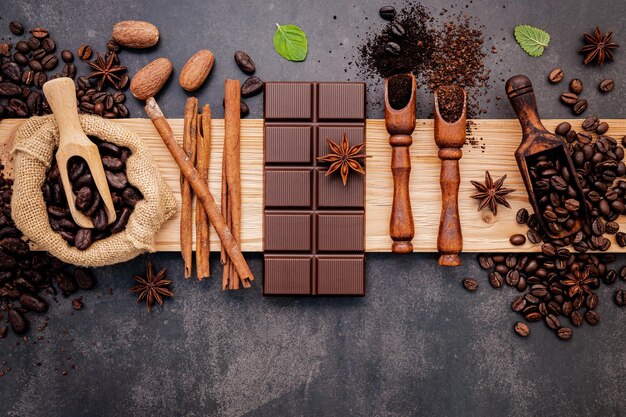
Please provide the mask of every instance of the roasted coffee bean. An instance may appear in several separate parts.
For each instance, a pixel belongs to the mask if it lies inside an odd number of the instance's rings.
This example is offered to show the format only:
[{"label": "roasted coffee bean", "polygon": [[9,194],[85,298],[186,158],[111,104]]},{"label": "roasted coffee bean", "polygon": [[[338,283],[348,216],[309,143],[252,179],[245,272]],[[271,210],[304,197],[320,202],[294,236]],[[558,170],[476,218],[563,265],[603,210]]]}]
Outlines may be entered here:
[{"label": "roasted coffee bean", "polygon": [[401,38],[405,36],[406,35],[406,31],[402,25],[399,22],[395,21],[391,23],[390,28],[391,34],[397,38]]},{"label": "roasted coffee bean", "polygon": [[571,328],[567,327],[561,327],[561,328],[557,330],[557,335],[560,339],[564,340],[568,340],[571,339],[573,333]]},{"label": "roasted coffee bean", "polygon": [[515,324],[514,329],[515,331],[519,336],[526,337],[530,334],[530,330],[528,326],[525,323],[519,322]]},{"label": "roasted coffee bean", "polygon": [[555,130],[555,134],[562,136],[566,136],[571,130],[571,124],[567,122],[563,122],[558,125],[557,126]]},{"label": "roasted coffee bean", "polygon": [[588,309],[592,310],[596,308],[598,304],[598,296],[594,293],[592,293],[587,296],[585,300],[585,304]]},{"label": "roasted coffee bean", "polygon": [[27,42],[28,48],[29,46],[30,51],[34,51],[40,48],[41,46],[41,42],[38,38],[34,37],[31,37]]},{"label": "roasted coffee bean", "polygon": [[490,283],[492,287],[497,289],[498,288],[502,287],[504,281],[501,274],[499,272],[493,271],[495,272],[490,273],[489,278]]},{"label": "roasted coffee bean", "polygon": [[385,46],[385,51],[390,55],[396,56],[400,54],[401,53],[401,49],[400,45],[394,42],[387,42]]},{"label": "roasted coffee bean", "polygon": [[582,93],[583,89],[583,84],[581,80],[579,79],[572,79],[569,84],[569,88],[570,92],[571,92],[578,95],[578,94]]},{"label": "roasted coffee bean", "polygon": [[554,257],[557,253],[557,248],[551,243],[544,243],[541,248],[543,254],[547,257]]},{"label": "roasted coffee bean", "polygon": [[525,320],[529,322],[535,322],[541,320],[542,316],[538,311],[533,311],[526,313],[524,316]]},{"label": "roasted coffee bean", "polygon": [[[72,294],[76,291],[76,285],[72,277],[62,271],[60,271],[55,274],[54,280],[55,279],[56,286],[61,290],[65,296]],[[84,230],[90,230],[88,229],[81,229]]]},{"label": "roasted coffee bean", "polygon": [[122,195],[122,199],[125,204],[132,208],[134,208],[136,205],[143,197],[139,191],[133,187],[128,187],[123,191]]},{"label": "roasted coffee bean", "polygon": [[82,89],[86,90],[91,88],[91,84],[88,78],[83,76],[82,76],[78,78],[77,83],[78,87]]},{"label": "roasted coffee bean", "polygon": [[580,99],[574,104],[573,109],[574,114],[579,115],[585,112],[588,106],[588,102],[584,99]]},{"label": "roasted coffee bean", "polygon": [[25,41],[20,41],[15,45],[15,49],[22,54],[26,54],[30,52],[30,47],[29,47],[27,42]]},{"label": "roasted coffee bean", "polygon": [[69,64],[74,62],[74,57],[73,53],[69,50],[63,50],[61,53],[61,58],[64,62]]},{"label": "roasted coffee bean", "polygon": [[113,233],[117,233],[121,231],[125,228],[131,214],[131,210],[126,207],[122,209],[121,213],[119,213],[117,218],[115,222],[111,225],[110,232]]},{"label": "roasted coffee bean", "polygon": [[530,230],[528,230],[527,235],[528,239],[532,244],[536,244],[541,242],[542,239],[540,234],[536,231],[532,229]]},{"label": "roasted coffee bean", "polygon": [[21,80],[24,85],[29,86],[33,85],[34,81],[34,71],[31,70],[27,70],[22,73],[22,77]]},{"label": "roasted coffee bean", "polygon": [[22,73],[18,65],[14,62],[6,62],[0,67],[4,78],[7,81],[18,83],[22,80]]},{"label": "roasted coffee bean", "polygon": [[479,285],[477,281],[475,279],[471,278],[467,278],[462,281],[463,285],[468,291],[472,291],[472,292],[477,290]]},{"label": "roasted coffee bean", "polygon": [[522,234],[514,234],[509,239],[511,244],[515,246],[519,246],[525,244],[526,240],[526,237]]},{"label": "roasted coffee bean", "polygon": [[603,135],[608,131],[609,127],[608,123],[604,122],[600,122],[602,123],[599,123],[596,129],[596,133],[600,135]]},{"label": "roasted coffee bean", "polygon": [[6,337],[8,333],[8,328],[5,324],[5,326],[0,327],[0,339],[2,339]]},{"label": "roasted coffee bean", "polygon": [[588,117],[584,120],[582,124],[582,128],[587,131],[594,131],[597,127],[599,123],[599,121],[597,117],[592,115]]},{"label": "roasted coffee bean", "polygon": [[0,239],[0,248],[12,255],[23,256],[28,252],[28,247],[27,243],[19,238],[15,237],[7,237]]},{"label": "roasted coffee bean", "polygon": [[40,88],[42,88],[45,83],[47,80],[47,76],[44,72],[40,71],[34,74],[34,85]]},{"label": "roasted coffee bean", "polygon": [[512,286],[516,286],[519,282],[520,278],[520,274],[518,270],[509,270],[511,271],[507,272],[505,280],[506,280],[507,285]]},{"label": "roasted coffee bean", "polygon": [[118,190],[122,190],[126,187],[128,183],[126,175],[122,172],[117,172],[105,171],[105,175],[107,179],[109,186],[113,188]]},{"label": "roasted coffee bean", "polygon": [[42,42],[42,46],[45,51],[49,53],[54,51],[56,49],[56,45],[54,41],[50,38],[45,38]]},{"label": "roasted coffee bean", "polygon": [[14,333],[19,335],[26,332],[28,326],[26,321],[24,317],[18,311],[13,308],[10,308],[7,313],[9,322]]},{"label": "roasted coffee bean", "polygon": [[526,300],[522,294],[514,299],[511,305],[512,310],[518,312],[523,310],[526,306]]},{"label": "roasted coffee bean", "polygon": [[564,77],[564,73],[562,69],[557,67],[552,70],[549,74],[548,78],[551,83],[558,83],[562,81]]},{"label": "roasted coffee bean", "polygon": [[42,39],[47,38],[49,34],[48,30],[42,27],[37,27],[33,29],[28,32],[34,37],[38,39]]},{"label": "roasted coffee bean", "polygon": [[546,324],[550,329],[554,330],[558,330],[561,326],[559,319],[554,315],[552,314],[548,314],[545,319]]},{"label": "roasted coffee bean", "polygon": [[246,52],[242,51],[237,51],[234,56],[235,61],[240,70],[246,74],[251,75],[255,73],[256,67],[252,59]]},{"label": "roasted coffee bean", "polygon": [[386,20],[391,21],[395,18],[396,14],[396,9],[392,6],[384,6],[379,9],[379,13],[380,17]]},{"label": "roasted coffee bean", "polygon": [[84,61],[86,61],[90,59],[92,54],[92,50],[90,46],[85,44],[82,45],[78,47],[77,54],[78,58]]},{"label": "roasted coffee bean", "polygon": [[24,30],[23,26],[20,22],[16,21],[11,21],[9,25],[9,29],[11,33],[17,36],[21,36],[24,32]]},{"label": "roasted coffee bean", "polygon": [[84,250],[90,247],[93,242],[93,238],[92,229],[79,229],[75,236],[74,244],[76,248],[80,250]]},{"label": "roasted coffee bean", "polygon": [[22,91],[21,87],[13,83],[9,82],[0,82],[0,96],[7,97],[14,97],[20,95]]},{"label": "roasted coffee bean", "polygon": [[494,267],[494,262],[492,257],[482,255],[478,257],[480,267],[485,270],[489,270]]},{"label": "roasted coffee bean", "polygon": [[615,85],[613,80],[611,79],[606,79],[602,81],[601,81],[598,88],[601,92],[605,93],[609,92],[613,90]]},{"label": "roasted coffee bean", "polygon": [[626,290],[617,290],[614,295],[614,298],[616,305],[621,307],[626,306]]},{"label": "roasted coffee bean", "polygon": [[570,106],[574,106],[577,103],[578,99],[577,95],[573,93],[568,92],[564,92],[566,93],[561,94],[560,99],[563,103]]},{"label": "roasted coffee bean", "polygon": [[16,52],[13,56],[14,61],[20,66],[24,66],[28,64],[29,60],[24,54],[20,52]]},{"label": "roasted coffee bean", "polygon": [[63,67],[61,75],[64,77],[68,77],[74,79],[76,75],[76,66],[73,64],[65,64]]},{"label": "roasted coffee bean", "polygon": [[108,217],[104,208],[100,207],[96,212],[92,218],[93,227],[97,230],[99,231],[103,231],[107,228],[108,224]]},{"label": "roasted coffee bean", "polygon": [[90,273],[88,269],[81,267],[77,267],[74,272],[74,278],[77,285],[80,289],[84,290],[88,290],[92,289],[95,285],[95,280],[91,273]]},{"label": "roasted coffee bean", "polygon": [[593,310],[590,310],[585,313],[585,320],[591,325],[597,325],[599,322],[599,317],[597,313]]},{"label": "roasted coffee bean", "polygon": [[617,276],[617,273],[613,270],[611,270],[602,276],[602,280],[605,284],[609,285],[613,284],[616,280]]},{"label": "roasted coffee bean", "polygon": [[15,117],[27,117],[28,115],[28,110],[27,106],[25,102],[19,99],[15,98],[11,98],[8,103],[8,104],[7,108],[13,113]]},{"label": "roasted coffee bean", "polygon": [[43,66],[42,66],[41,62],[34,59],[31,59],[28,63],[29,67],[34,71],[39,72],[43,70]]},{"label": "roasted coffee bean", "polygon": [[526,208],[522,208],[517,212],[516,216],[516,220],[518,224],[525,224],[528,220],[529,214],[527,209]]},{"label": "roasted coffee bean", "polygon": [[116,157],[112,156],[103,156],[102,159],[102,163],[105,169],[113,171],[117,171],[123,169],[124,165],[120,159]]},{"label": "roasted coffee bean", "polygon": [[245,80],[241,86],[241,96],[247,98],[258,94],[263,91],[264,86],[264,82],[260,78],[256,76],[251,76]]},{"label": "roasted coffee bean", "polygon": [[31,57],[31,58],[35,60],[40,61],[47,55],[47,52],[42,48],[40,48],[32,52]]}]

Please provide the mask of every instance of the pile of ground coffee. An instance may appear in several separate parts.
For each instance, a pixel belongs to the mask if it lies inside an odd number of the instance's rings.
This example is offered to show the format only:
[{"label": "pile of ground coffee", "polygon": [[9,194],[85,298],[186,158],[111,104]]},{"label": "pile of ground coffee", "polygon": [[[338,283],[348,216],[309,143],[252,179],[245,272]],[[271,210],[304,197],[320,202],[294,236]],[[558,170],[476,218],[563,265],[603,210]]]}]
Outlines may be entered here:
[{"label": "pile of ground coffee", "polygon": [[[483,49],[484,39],[482,31],[475,18],[463,13],[450,16],[443,12],[437,21],[421,4],[414,3],[406,6],[396,14],[395,19],[381,29],[373,25],[371,34],[358,49],[355,59],[349,66],[356,66],[359,77],[367,80],[374,86],[380,84],[380,79],[401,73],[412,72],[416,77],[418,87],[427,87],[431,92],[444,85],[457,84],[466,89],[468,93],[468,117],[475,117],[487,111],[478,106],[479,98],[486,95],[490,73],[484,64],[485,53]],[[405,33],[398,37],[398,30],[393,28],[399,23]],[[440,22],[447,15],[446,22]],[[390,43],[396,44],[391,48]]]},{"label": "pile of ground coffee", "polygon": [[410,75],[406,74],[398,74],[389,78],[387,90],[388,92],[388,100],[391,107],[396,110],[404,109],[410,102],[412,94],[412,79]]},{"label": "pile of ground coffee", "polygon": [[439,113],[446,122],[451,123],[456,122],[461,117],[464,106],[464,98],[463,89],[457,85],[445,85],[437,89],[438,107]]}]

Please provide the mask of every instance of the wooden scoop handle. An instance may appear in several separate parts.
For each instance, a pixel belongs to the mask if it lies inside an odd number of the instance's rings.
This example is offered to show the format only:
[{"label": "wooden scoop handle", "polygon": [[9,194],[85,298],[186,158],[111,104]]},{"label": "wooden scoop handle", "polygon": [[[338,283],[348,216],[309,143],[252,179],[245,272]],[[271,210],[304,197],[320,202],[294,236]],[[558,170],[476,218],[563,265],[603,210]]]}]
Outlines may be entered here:
[{"label": "wooden scoop handle", "polygon": [[68,139],[77,140],[85,137],[78,114],[74,81],[67,77],[62,77],[46,82],[43,86],[43,91],[55,117],[58,127],[60,135],[60,141],[59,146],[62,147]]},{"label": "wooden scoop handle", "polygon": [[460,181],[459,160],[462,155],[461,149],[455,148],[444,148],[439,150],[438,155],[441,160],[440,181],[440,185],[442,193],[442,206],[437,244],[440,255],[438,264],[442,266],[458,266],[462,263],[459,255],[463,247],[463,242],[458,205],[458,196]]},{"label": "wooden scoop handle", "polygon": [[391,167],[393,179],[394,191],[390,224],[390,236],[393,240],[392,249],[392,253],[409,253],[413,251],[412,240],[414,236],[414,223],[410,199],[409,188],[409,182],[411,167],[409,147],[412,143],[412,139],[410,135],[391,135],[389,141],[392,147],[392,156]]},{"label": "wooden scoop handle", "polygon": [[546,130],[542,123],[539,115],[535,96],[532,84],[529,78],[523,75],[517,75],[510,78],[506,83],[505,89],[511,104],[520,122],[523,132],[522,143],[538,132]]}]

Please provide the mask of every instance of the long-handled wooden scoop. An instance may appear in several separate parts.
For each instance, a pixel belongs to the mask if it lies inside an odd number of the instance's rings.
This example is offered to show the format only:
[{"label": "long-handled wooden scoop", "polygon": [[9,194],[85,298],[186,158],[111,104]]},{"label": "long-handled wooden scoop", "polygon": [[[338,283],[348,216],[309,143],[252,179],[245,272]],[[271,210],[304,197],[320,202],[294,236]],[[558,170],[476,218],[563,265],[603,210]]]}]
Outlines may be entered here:
[{"label": "long-handled wooden scoop", "polygon": [[[392,157],[391,164],[394,186],[394,191],[389,232],[393,241],[392,248],[392,253],[411,253],[413,249],[412,240],[414,236],[414,224],[409,191],[409,181],[411,166],[409,147],[412,143],[411,135],[415,129],[416,119],[415,77],[411,74],[400,74],[385,80],[385,117],[386,129],[390,135],[389,143],[392,147]],[[390,88],[404,91],[392,91],[390,96]],[[401,97],[397,99],[391,97]]]},{"label": "long-handled wooden scoop", "polygon": [[462,156],[462,147],[466,138],[466,119],[467,97],[466,91],[460,87],[458,87],[462,92],[464,102],[456,104],[463,106],[460,115],[456,121],[448,122],[442,117],[440,110],[439,91],[434,92],[434,135],[436,144],[439,148],[438,156],[441,161],[440,180],[440,185],[442,193],[442,205],[437,243],[438,250],[440,254],[438,264],[442,266],[461,266],[461,260],[459,256],[463,247],[463,242],[458,205],[458,194],[460,182],[459,160]]},{"label": "long-handled wooden scoop", "polygon": [[93,228],[92,220],[75,208],[75,196],[68,175],[68,160],[74,156],[84,159],[88,166],[97,189],[103,201],[109,224],[115,221],[116,216],[101,158],[97,147],[86,135],[82,129],[78,115],[75,92],[75,85],[72,79],[64,77],[46,82],[43,86],[43,91],[56,119],[59,131],[59,146],[56,156],[64,190],[72,216],[77,225],[83,228]]},{"label": "long-handled wooden scoop", "polygon": [[[510,102],[519,120],[523,135],[521,143],[515,152],[515,157],[528,194],[531,205],[544,232],[553,239],[562,239],[579,231],[588,220],[588,214],[586,209],[585,198],[572,159],[564,147],[564,141],[547,130],[542,123],[538,113],[536,100],[531,81],[525,75],[518,75],[510,78],[506,83],[506,92]],[[582,202],[580,206],[580,214],[572,228],[568,230],[564,228],[556,232],[547,227],[535,193],[528,164],[539,155],[549,151],[551,159],[563,161],[563,167],[569,171],[570,185],[575,192],[577,201]]]}]

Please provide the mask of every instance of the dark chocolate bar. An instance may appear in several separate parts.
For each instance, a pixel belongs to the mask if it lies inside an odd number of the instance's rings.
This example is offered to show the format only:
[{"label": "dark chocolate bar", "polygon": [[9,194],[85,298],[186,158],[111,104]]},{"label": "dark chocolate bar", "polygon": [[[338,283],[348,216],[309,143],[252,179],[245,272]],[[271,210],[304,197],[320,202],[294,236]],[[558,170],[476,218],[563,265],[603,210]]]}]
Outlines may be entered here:
[{"label": "dark chocolate bar", "polygon": [[330,152],[326,138],[340,145],[345,133],[351,147],[365,142],[365,84],[344,82],[330,83],[292,82],[268,82],[265,86],[264,111],[265,205],[264,220],[264,271],[263,290],[265,295],[365,295],[364,251],[365,247],[365,176],[351,170],[345,187],[338,172],[325,176],[330,164],[316,159]]}]

